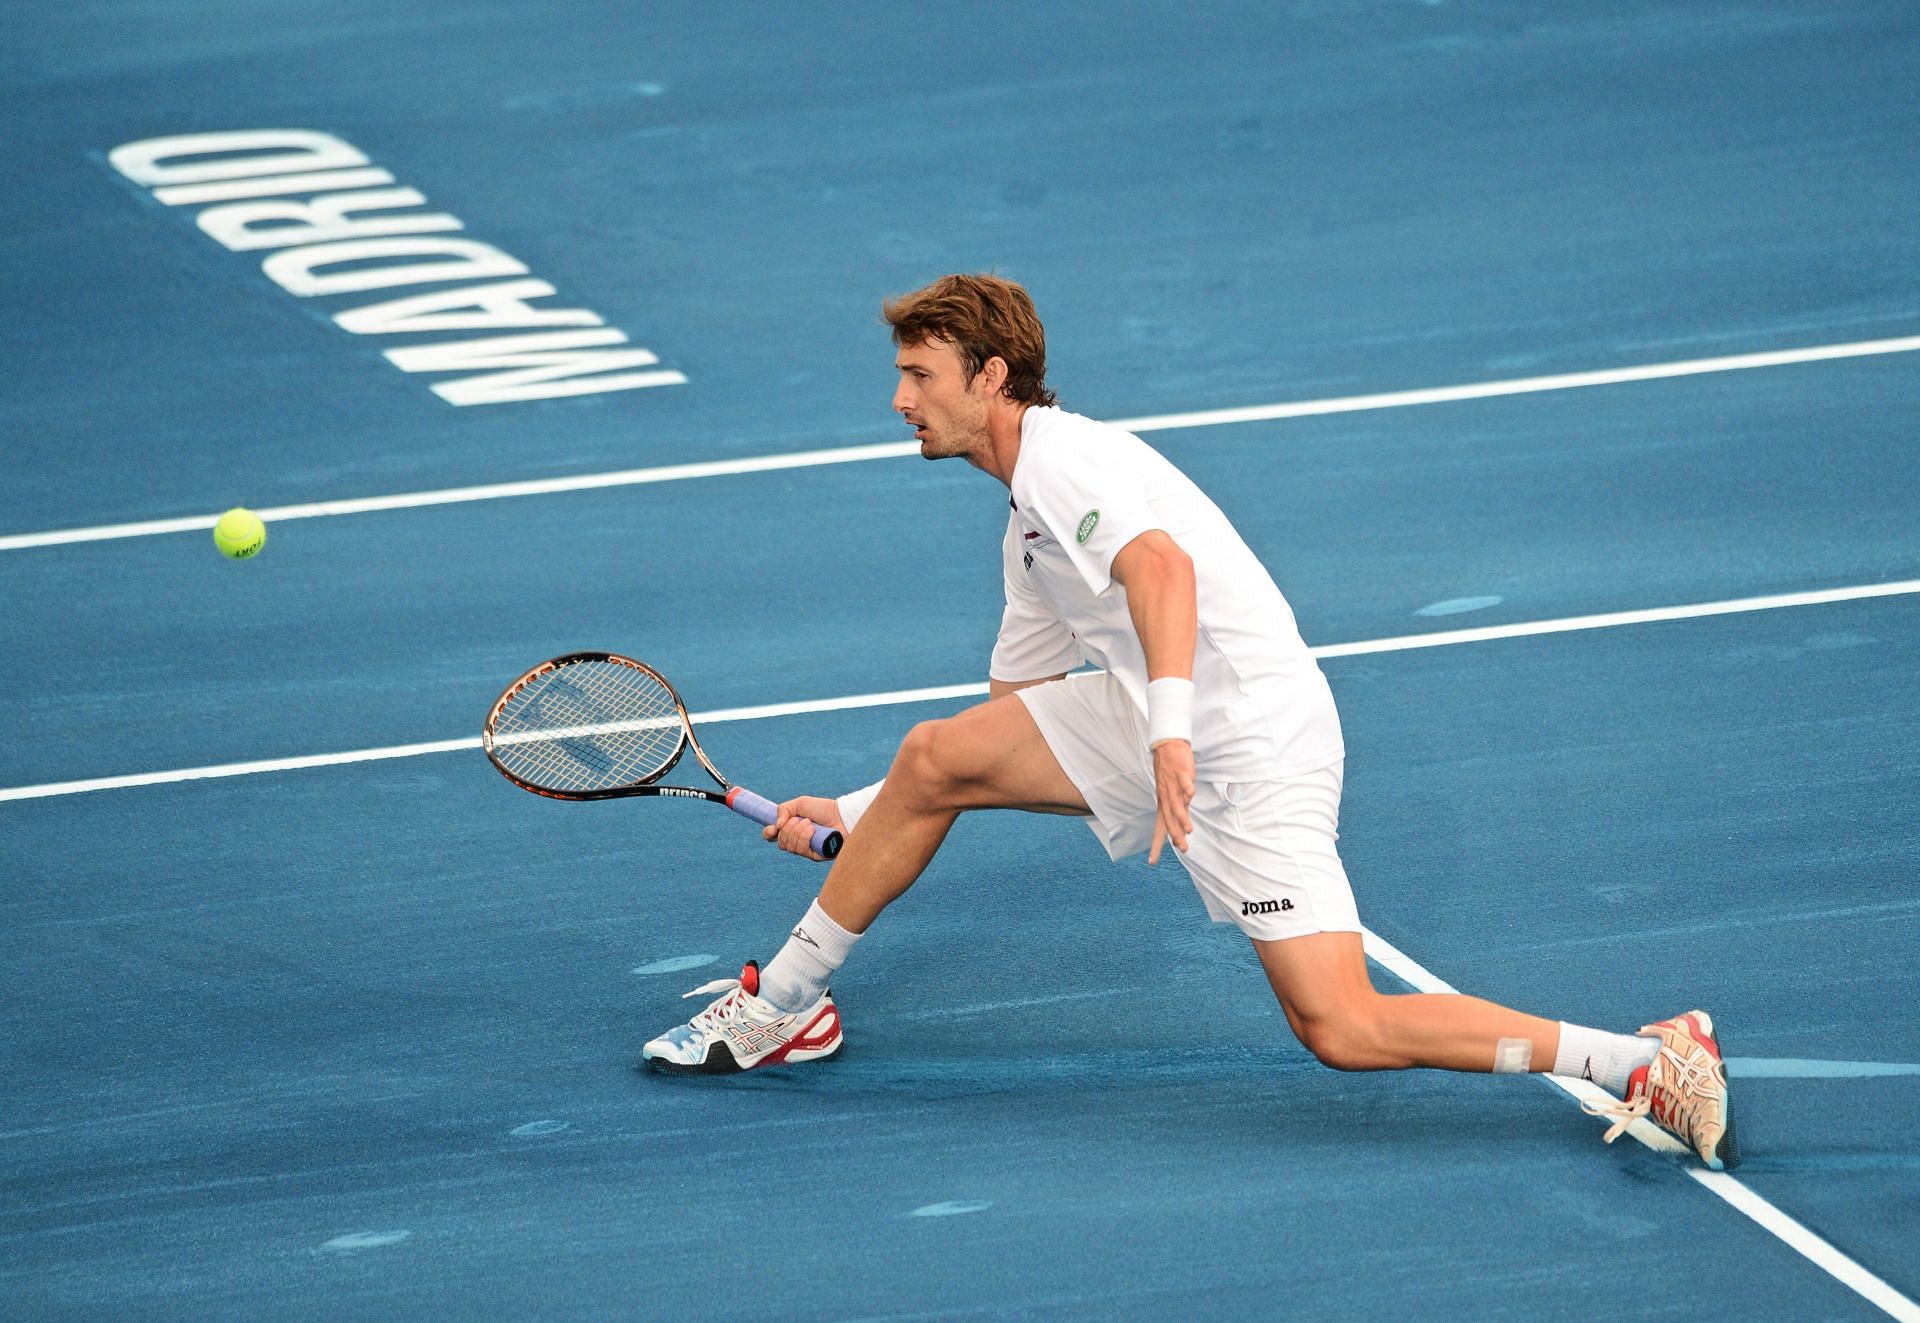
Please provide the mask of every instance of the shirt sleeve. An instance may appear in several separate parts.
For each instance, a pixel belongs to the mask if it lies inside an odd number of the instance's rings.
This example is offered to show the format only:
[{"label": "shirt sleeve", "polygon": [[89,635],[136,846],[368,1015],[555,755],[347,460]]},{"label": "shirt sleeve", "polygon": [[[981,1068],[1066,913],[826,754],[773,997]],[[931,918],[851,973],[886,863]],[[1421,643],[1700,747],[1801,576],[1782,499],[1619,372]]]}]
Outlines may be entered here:
[{"label": "shirt sleeve", "polygon": [[1005,552],[1004,580],[1006,604],[989,668],[990,678],[1008,683],[1050,678],[1075,669],[1084,658],[1073,632],[1015,572],[1011,552]]},{"label": "shirt sleeve", "polygon": [[1151,509],[1138,449],[1145,444],[1120,432],[1110,437],[1096,433],[1052,437],[1030,472],[1023,470],[1021,508],[1049,531],[1095,596],[1105,591],[1112,581],[1112,561],[1119,551],[1142,533],[1161,526]]}]

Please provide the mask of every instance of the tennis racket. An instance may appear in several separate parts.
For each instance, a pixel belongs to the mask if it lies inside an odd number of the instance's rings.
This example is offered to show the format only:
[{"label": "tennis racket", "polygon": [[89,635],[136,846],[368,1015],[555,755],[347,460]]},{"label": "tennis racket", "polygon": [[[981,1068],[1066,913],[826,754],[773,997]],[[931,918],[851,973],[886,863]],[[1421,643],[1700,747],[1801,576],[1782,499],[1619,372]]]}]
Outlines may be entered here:
[{"label": "tennis racket", "polygon": [[[545,661],[515,680],[495,702],[483,725],[482,746],[495,767],[514,784],[533,793],[564,800],[591,800],[633,796],[664,796],[702,799],[721,804],[765,827],[777,823],[777,804],[734,784],[718,771],[699,745],[684,703],[666,679],[646,664],[612,653],[583,650]],[[657,785],[689,748],[721,790]],[[816,825],[812,839],[813,852],[830,859],[839,852],[844,838],[837,829]]]}]

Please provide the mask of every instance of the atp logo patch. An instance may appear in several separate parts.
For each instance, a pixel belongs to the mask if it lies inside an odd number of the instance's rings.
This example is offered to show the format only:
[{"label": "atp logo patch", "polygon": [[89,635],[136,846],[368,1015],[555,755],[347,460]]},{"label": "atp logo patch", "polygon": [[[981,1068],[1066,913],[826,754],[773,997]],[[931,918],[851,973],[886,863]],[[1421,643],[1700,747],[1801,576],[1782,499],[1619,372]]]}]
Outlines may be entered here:
[{"label": "atp logo patch", "polygon": [[1100,513],[1097,508],[1088,511],[1079,522],[1076,533],[1076,540],[1078,544],[1085,544],[1094,531],[1100,518]]}]

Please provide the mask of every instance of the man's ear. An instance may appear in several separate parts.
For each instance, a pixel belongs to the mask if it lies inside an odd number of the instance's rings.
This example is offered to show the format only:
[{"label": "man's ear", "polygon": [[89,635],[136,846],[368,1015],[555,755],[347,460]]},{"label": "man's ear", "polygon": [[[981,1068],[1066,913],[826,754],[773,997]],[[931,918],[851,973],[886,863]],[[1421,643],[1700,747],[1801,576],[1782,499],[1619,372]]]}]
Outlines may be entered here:
[{"label": "man's ear", "polygon": [[981,369],[981,374],[984,378],[990,396],[1004,395],[1009,374],[1009,369],[1005,360],[997,355],[988,357]]}]

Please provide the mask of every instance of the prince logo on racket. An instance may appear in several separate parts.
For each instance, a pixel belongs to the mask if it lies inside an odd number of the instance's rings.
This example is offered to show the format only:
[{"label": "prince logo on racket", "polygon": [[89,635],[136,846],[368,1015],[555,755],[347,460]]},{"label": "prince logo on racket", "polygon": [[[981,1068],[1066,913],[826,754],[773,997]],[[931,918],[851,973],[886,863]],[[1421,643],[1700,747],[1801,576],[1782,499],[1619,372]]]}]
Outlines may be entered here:
[{"label": "prince logo on racket", "polygon": [[832,798],[805,796],[782,803],[764,834],[787,850],[819,859],[819,832],[840,831],[845,842],[800,926],[768,963],[687,994],[720,994],[695,1017],[645,1044],[644,1059],[667,1072],[724,1072],[832,1056],[843,1033],[828,983],[881,913],[921,875],[960,813],[993,807],[1083,818],[1115,860],[1143,851],[1153,863],[1170,839],[1212,919],[1242,928],[1293,1031],[1322,1062],[1342,1070],[1552,1071],[1577,1077],[1591,1058],[1593,1079],[1618,1099],[1583,1104],[1613,1121],[1609,1141],[1649,1114],[1718,1170],[1738,1161],[1726,1076],[1710,1016],[1698,1010],[1651,1023],[1632,1036],[1558,1022],[1458,994],[1381,994],[1370,983],[1356,906],[1335,845],[1345,748],[1332,695],[1273,579],[1211,499],[1137,436],[1059,408],[1045,381],[1045,334],[1025,289],[993,276],[953,275],[885,304],[899,377],[893,401],[929,459],[961,458],[1007,488],[1011,508],[1000,554],[1005,603],[984,704],[908,731],[882,782]]}]

